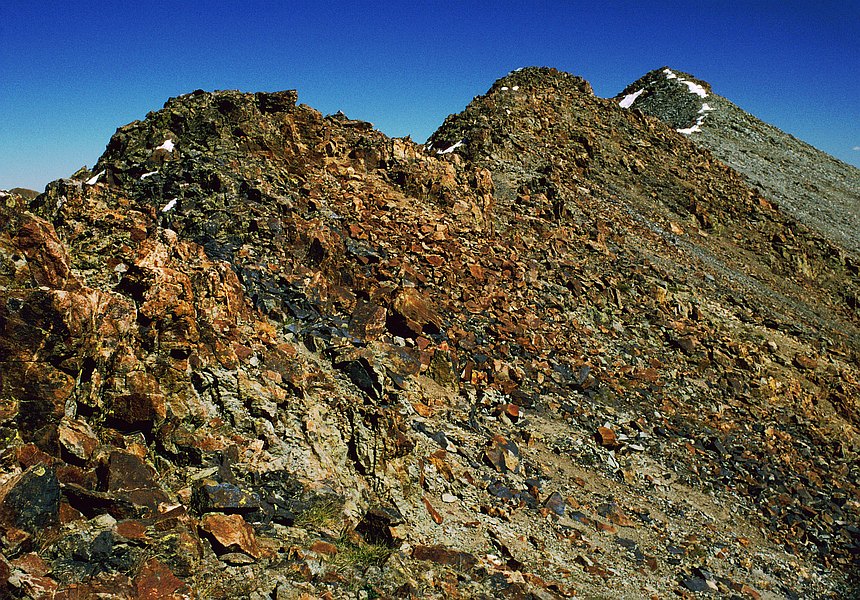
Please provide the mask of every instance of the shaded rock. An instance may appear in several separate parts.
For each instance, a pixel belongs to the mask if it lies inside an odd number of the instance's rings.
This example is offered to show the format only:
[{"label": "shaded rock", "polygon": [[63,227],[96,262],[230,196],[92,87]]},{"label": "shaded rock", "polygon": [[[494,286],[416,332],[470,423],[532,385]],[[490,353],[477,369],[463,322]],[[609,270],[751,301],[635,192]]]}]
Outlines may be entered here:
[{"label": "shaded rock", "polygon": [[192,496],[192,502],[196,510],[201,513],[210,512],[237,513],[247,513],[256,511],[261,508],[260,498],[255,494],[246,491],[231,483],[202,482],[195,487]]},{"label": "shaded rock", "polygon": [[433,546],[417,545],[412,550],[412,557],[418,560],[429,561],[437,564],[450,566],[462,571],[466,571],[471,569],[477,565],[478,561],[474,556],[468,553],[447,548],[443,546]]},{"label": "shaded rock", "polygon": [[22,475],[11,482],[2,501],[2,513],[5,519],[13,525],[30,533],[37,533],[45,528],[58,523],[60,506],[60,486],[54,469],[40,465],[36,465],[26,470]]}]

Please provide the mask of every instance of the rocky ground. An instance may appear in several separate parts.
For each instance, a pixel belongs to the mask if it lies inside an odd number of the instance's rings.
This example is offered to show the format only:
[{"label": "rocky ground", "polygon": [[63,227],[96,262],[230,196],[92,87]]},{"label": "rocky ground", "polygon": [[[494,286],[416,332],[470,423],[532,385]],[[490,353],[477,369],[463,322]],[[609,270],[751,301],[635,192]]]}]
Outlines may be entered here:
[{"label": "rocky ground", "polygon": [[856,596],[860,536],[858,264],[836,240],[799,224],[727,166],[660,121],[594,97],[585,81],[550,68],[514,71],[444,124],[425,146],[383,136],[368,123],[296,105],[296,93],[194,92],[117,131],[97,165],[51,185],[35,199],[6,192],[0,219],[0,429],[2,436],[0,595],[21,598],[426,598],[640,598],[644,597],[841,598]]}]

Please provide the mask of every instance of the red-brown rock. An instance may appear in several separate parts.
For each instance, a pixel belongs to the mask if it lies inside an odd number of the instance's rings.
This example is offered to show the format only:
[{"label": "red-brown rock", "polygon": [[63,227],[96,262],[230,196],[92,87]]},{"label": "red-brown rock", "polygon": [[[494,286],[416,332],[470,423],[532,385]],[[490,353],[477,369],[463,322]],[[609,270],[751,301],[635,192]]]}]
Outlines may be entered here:
[{"label": "red-brown rock", "polygon": [[214,540],[226,551],[241,551],[259,559],[263,554],[253,529],[239,514],[226,515],[215,513],[206,514],[201,520],[200,525],[201,530],[211,535]]}]

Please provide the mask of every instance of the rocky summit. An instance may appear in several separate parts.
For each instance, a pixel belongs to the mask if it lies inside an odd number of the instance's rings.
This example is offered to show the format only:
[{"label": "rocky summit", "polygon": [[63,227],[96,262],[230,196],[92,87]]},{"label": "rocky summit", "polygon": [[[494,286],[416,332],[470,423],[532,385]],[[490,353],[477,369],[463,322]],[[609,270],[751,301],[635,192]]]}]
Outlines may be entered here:
[{"label": "rocky summit", "polygon": [[665,67],[648,73],[621,92],[616,99],[624,106],[658,118],[688,136],[693,143],[712,152],[716,157],[743,175],[751,186],[777,204],[786,214],[855,253],[860,252],[860,170],[846,164],[787,134],[747,113],[727,99],[714,93],[710,85],[683,72]]},{"label": "rocky summit", "polygon": [[[441,126],[425,145],[385,136],[368,123],[298,105],[296,93],[193,92],[118,130],[94,168],[52,183],[38,196],[3,191],[0,212],[0,549],[0,598],[697,598],[851,598],[860,591],[860,257],[845,237],[802,217],[820,190],[857,210],[856,199],[823,181],[805,195],[767,185],[700,140],[720,106],[707,84],[673,71],[682,94],[628,88],[618,99],[597,99],[586,81],[553,69],[529,68],[510,73]],[[823,172],[851,168],[810,153]],[[648,117],[652,93],[663,112]],[[772,146],[755,161],[776,160]]]}]

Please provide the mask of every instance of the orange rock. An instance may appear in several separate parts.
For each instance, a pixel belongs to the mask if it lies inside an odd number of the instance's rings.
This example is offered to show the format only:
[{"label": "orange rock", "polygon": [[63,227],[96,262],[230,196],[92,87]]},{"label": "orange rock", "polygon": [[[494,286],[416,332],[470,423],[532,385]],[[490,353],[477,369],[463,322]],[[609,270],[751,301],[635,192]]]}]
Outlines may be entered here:
[{"label": "orange rock", "polygon": [[217,543],[229,551],[239,550],[259,559],[262,555],[261,549],[257,541],[253,528],[239,514],[226,515],[218,513],[209,513],[201,519],[200,528],[211,535]]},{"label": "orange rock", "polygon": [[437,524],[442,524],[443,520],[444,520],[441,514],[434,508],[426,497],[422,497],[423,502],[428,512],[433,520]]},{"label": "orange rock", "polygon": [[338,549],[335,545],[325,541],[321,540],[317,540],[311,545],[310,550],[318,554],[322,554],[330,556],[334,556],[338,553]]},{"label": "orange rock", "polygon": [[175,575],[168,567],[153,557],[144,563],[134,580],[135,600],[189,600],[193,597],[189,586]]},{"label": "orange rock", "polygon": [[619,446],[615,432],[611,429],[602,426],[598,427],[596,437],[599,444],[604,447],[611,449],[617,448]]}]

